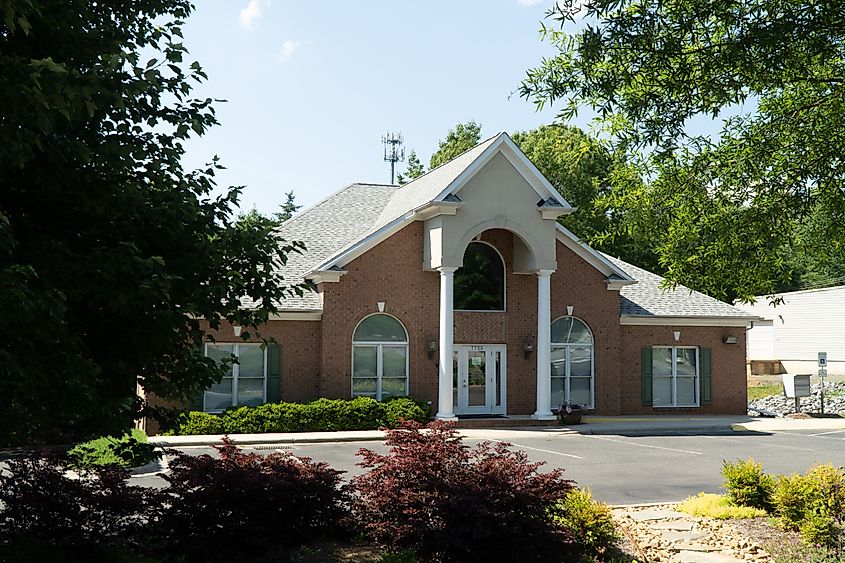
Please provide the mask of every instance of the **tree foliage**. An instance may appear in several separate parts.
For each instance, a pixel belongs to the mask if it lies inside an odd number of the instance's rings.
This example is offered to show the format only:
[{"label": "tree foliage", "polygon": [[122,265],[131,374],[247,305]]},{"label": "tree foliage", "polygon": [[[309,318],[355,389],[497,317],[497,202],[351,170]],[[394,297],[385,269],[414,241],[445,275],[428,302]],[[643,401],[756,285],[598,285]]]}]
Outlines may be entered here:
[{"label": "tree foliage", "polygon": [[513,133],[513,140],[547,179],[577,211],[561,218],[561,223],[581,239],[602,251],[653,271],[660,270],[649,237],[637,230],[629,228],[632,221],[624,216],[625,210],[613,208],[611,198],[614,188],[621,191],[638,189],[642,184],[638,171],[626,163],[624,158],[614,153],[577,127],[564,125],[545,125],[533,130]]},{"label": "tree foliage", "polygon": [[423,175],[425,172],[424,168],[419,159],[415,151],[411,149],[407,161],[406,170],[404,174],[400,172],[397,175],[398,183],[402,185],[411,181]]},{"label": "tree foliage", "polygon": [[[648,203],[660,207],[652,228],[660,257],[672,281],[686,283],[720,297],[746,298],[774,291],[792,282],[794,274],[790,261],[797,229],[818,209],[821,215],[841,218],[845,212],[845,167],[839,150],[845,140],[845,3],[761,0],[686,0],[670,3],[653,0],[597,0],[587,3],[563,0],[549,14],[562,28],[543,27],[543,35],[558,51],[528,73],[520,92],[541,107],[554,103],[562,106],[559,117],[566,120],[585,107],[597,113],[597,120],[621,150],[638,151],[653,182],[619,196],[617,207],[640,208]],[[839,253],[845,244],[845,231],[822,221],[817,231],[803,241],[804,250],[819,258],[826,252]],[[718,135],[694,134],[690,123],[709,119],[722,125]],[[571,33],[564,28],[583,16],[584,24]]]},{"label": "tree foliage", "polygon": [[[217,123],[211,99],[192,99],[192,85],[206,78],[198,62],[186,63],[180,27],[193,8],[187,0],[149,0],[127,3],[8,0],[0,11],[0,238],[0,306],[6,320],[0,329],[0,389],[5,415],[0,422],[0,444],[40,441],[67,441],[123,431],[140,412],[135,385],[164,397],[186,397],[221,377],[221,368],[201,355],[201,317],[214,329],[223,319],[252,327],[265,321],[279,299],[302,288],[288,288],[274,269],[302,245],[274,239],[272,220],[236,222],[232,216],[241,188],[230,188],[213,197],[217,159],[200,171],[182,169],[183,142],[192,134],[200,135]],[[244,296],[258,305],[250,310],[239,307]]]},{"label": "tree foliage", "polygon": [[429,165],[429,169],[433,169],[449,161],[478,144],[481,139],[481,125],[472,120],[465,123],[458,123],[455,128],[449,130],[444,140],[440,141],[438,150],[431,157]]}]

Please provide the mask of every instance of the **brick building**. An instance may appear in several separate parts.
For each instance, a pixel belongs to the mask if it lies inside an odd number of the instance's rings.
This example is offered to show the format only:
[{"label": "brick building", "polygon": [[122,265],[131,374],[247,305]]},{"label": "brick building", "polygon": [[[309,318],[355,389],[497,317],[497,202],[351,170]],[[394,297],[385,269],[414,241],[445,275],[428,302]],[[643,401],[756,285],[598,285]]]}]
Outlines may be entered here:
[{"label": "brick building", "polygon": [[564,401],[580,404],[601,414],[689,413],[745,413],[745,328],[753,317],[727,304],[682,287],[663,291],[660,277],[587,247],[556,220],[574,210],[519,150],[507,134],[501,133],[403,187],[354,183],[294,217],[279,228],[282,238],[305,241],[307,253],[290,256],[284,272],[289,281],[311,280],[317,291],[283,301],[282,310],[260,332],[278,343],[265,349],[239,340],[231,327],[221,330],[207,347],[208,355],[235,353],[241,357],[230,376],[208,390],[195,407],[215,412],[236,404],[256,404],[264,401],[409,395],[431,401],[438,417],[528,415],[545,420]]}]

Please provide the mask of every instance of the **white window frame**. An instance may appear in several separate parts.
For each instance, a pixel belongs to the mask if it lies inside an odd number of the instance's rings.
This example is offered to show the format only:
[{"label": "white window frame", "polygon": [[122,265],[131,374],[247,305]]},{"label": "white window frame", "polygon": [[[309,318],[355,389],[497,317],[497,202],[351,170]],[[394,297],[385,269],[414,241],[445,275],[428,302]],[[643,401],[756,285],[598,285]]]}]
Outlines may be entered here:
[{"label": "white window frame", "polygon": [[[590,344],[576,343],[561,343],[551,342],[551,350],[558,349],[566,349],[565,356],[564,391],[564,401],[571,403],[570,385],[571,371],[571,348],[589,348],[591,365],[590,376],[590,405],[581,405],[586,409],[593,409],[595,404],[595,337],[588,323],[582,319],[577,317],[567,315],[555,319],[552,324],[566,318],[571,318],[580,322],[586,327],[590,335]],[[557,404],[549,406],[553,409],[558,409],[560,405]],[[550,376],[551,378],[560,379],[560,376]],[[579,378],[586,378],[582,376],[576,376]]]},{"label": "white window frame", "polygon": [[[405,354],[405,381],[404,396],[409,395],[409,385],[410,381],[409,364],[409,348],[408,333],[406,328],[400,320],[394,316],[387,313],[374,313],[365,317],[358,323],[353,331],[353,336],[351,354],[351,362],[350,393],[351,397],[372,397],[379,401],[382,400],[383,362],[383,351],[384,347],[389,347],[404,348]],[[361,324],[371,317],[377,315],[382,315],[390,317],[397,321],[404,331],[405,337],[405,342],[389,341],[363,341],[355,342],[354,336]],[[357,393],[354,391],[355,373],[355,362],[354,360],[356,348],[375,348],[377,349],[376,354],[377,365],[376,374],[376,390],[375,394],[367,393]]]},{"label": "white window frame", "polygon": [[[472,244],[477,243],[487,245],[495,251],[501,262],[503,270],[503,288],[502,309],[486,309],[482,310],[466,309],[459,309],[455,308],[453,312],[468,313],[507,313],[507,268],[506,263],[502,254],[497,247],[490,243],[479,239],[473,239],[467,244],[467,248]],[[454,301],[454,287],[453,289],[453,303]],[[466,253],[466,249],[464,249],[464,254]]]},{"label": "white window frame", "polygon": [[[256,343],[243,343],[221,342],[205,343],[204,355],[208,357],[208,352],[209,346],[233,346],[233,355],[240,357],[240,346],[257,346],[261,347],[263,345]],[[237,399],[238,395],[239,363],[232,363],[232,407],[238,406]],[[262,351],[263,361],[263,381],[262,402],[267,402],[267,370],[268,366],[267,357],[267,347],[265,346]],[[207,390],[203,392],[203,412],[214,413],[220,413],[224,410],[206,410],[206,398]]]},{"label": "white window frame", "polygon": [[[658,408],[686,408],[699,407],[701,401],[700,380],[701,358],[700,347],[696,346],[652,346],[652,350],[661,349],[671,349],[672,353],[672,360],[671,364],[672,370],[671,378],[672,386],[672,404],[658,404],[653,401],[653,407]],[[677,382],[678,378],[677,369],[677,352],[682,349],[695,350],[696,368],[693,384],[695,397],[696,399],[694,403],[689,403],[679,404],[677,400]],[[654,398],[654,383],[658,376],[654,372],[654,354],[652,354],[652,365],[650,369],[652,372],[652,395]],[[682,378],[689,378],[690,376],[683,375]],[[666,379],[665,375],[659,378]]]}]

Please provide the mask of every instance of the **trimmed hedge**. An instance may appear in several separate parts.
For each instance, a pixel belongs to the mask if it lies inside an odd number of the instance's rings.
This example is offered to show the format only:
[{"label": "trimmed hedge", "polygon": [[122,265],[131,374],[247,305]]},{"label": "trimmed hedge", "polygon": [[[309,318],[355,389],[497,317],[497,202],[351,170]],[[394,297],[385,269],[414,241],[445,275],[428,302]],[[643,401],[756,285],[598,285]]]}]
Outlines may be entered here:
[{"label": "trimmed hedge", "polygon": [[359,397],[351,400],[321,398],[308,403],[269,403],[253,407],[244,406],[230,409],[219,415],[194,411],[182,414],[177,419],[176,426],[166,431],[167,435],[192,435],[285,432],[306,432],[377,429],[384,427],[393,428],[399,425],[400,420],[412,420],[424,423],[429,419],[429,404],[406,397],[397,397],[380,402],[368,397]]}]

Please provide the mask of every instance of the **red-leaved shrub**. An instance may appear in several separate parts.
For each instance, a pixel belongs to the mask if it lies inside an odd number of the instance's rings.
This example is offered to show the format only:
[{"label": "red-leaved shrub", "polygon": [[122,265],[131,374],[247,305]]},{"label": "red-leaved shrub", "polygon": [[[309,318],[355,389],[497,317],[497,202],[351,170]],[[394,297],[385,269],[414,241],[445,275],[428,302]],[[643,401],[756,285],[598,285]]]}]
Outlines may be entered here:
[{"label": "red-leaved shrub", "polygon": [[422,559],[445,561],[559,561],[578,554],[580,550],[567,530],[551,521],[548,515],[549,507],[573,489],[573,482],[564,479],[560,468],[544,474],[537,470],[543,464],[529,462],[524,452],[511,450],[506,443],[483,443],[472,449],[462,444],[460,436],[450,424],[436,420],[426,426],[409,421],[398,429],[387,431],[388,455],[382,455],[367,449],[358,451],[364,460],[358,464],[371,471],[352,480],[358,494],[355,504],[356,515],[366,535],[395,551],[413,548]]},{"label": "red-leaved shrub", "polygon": [[347,504],[345,491],[340,482],[341,472],[307,458],[278,452],[266,456],[243,452],[227,439],[222,447],[217,447],[219,458],[208,455],[192,456],[180,453],[169,463],[170,473],[163,476],[170,485],[164,492],[169,497],[157,518],[157,531],[165,536],[170,548],[192,560],[219,560],[235,556],[242,560],[252,554],[265,553],[270,549],[300,545],[318,537],[336,535],[344,528]]},{"label": "red-leaved shrub", "polygon": [[83,474],[83,479],[67,475],[65,461],[56,456],[10,459],[7,467],[0,472],[0,560],[14,559],[24,545],[58,546],[62,548],[80,547],[89,550],[90,558],[98,548],[117,545],[128,547],[139,544],[148,512],[157,502],[157,491],[127,485],[127,471],[117,468],[99,468]]}]

